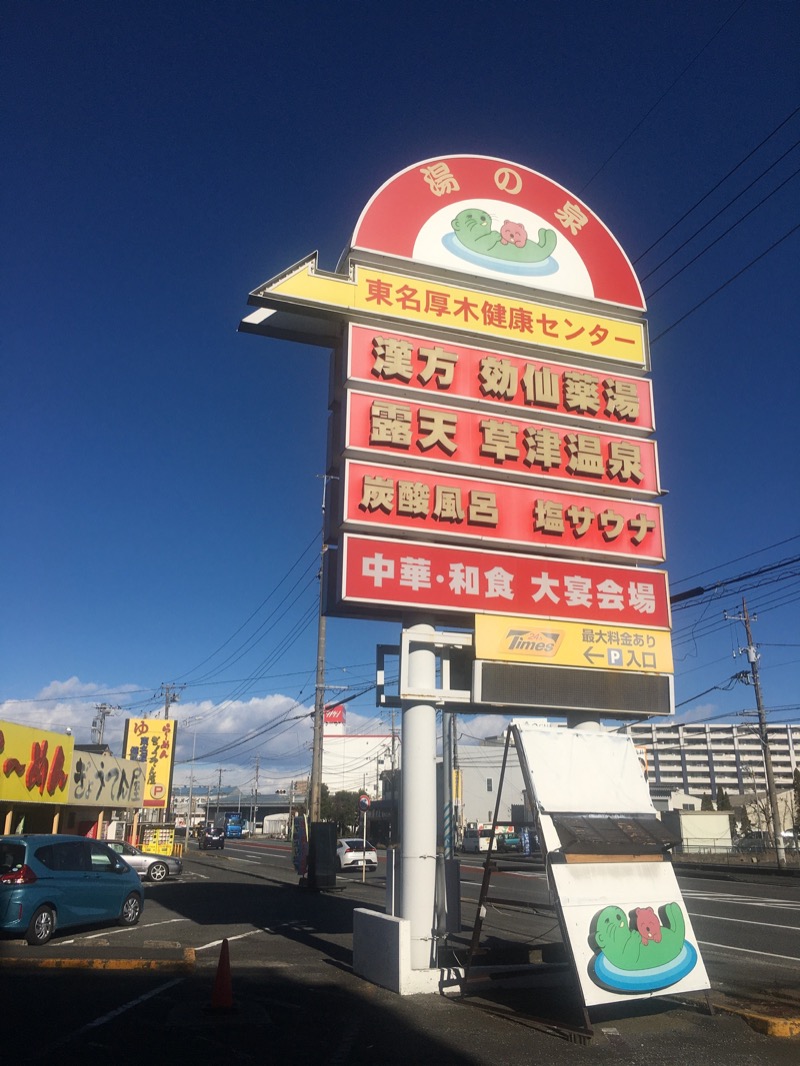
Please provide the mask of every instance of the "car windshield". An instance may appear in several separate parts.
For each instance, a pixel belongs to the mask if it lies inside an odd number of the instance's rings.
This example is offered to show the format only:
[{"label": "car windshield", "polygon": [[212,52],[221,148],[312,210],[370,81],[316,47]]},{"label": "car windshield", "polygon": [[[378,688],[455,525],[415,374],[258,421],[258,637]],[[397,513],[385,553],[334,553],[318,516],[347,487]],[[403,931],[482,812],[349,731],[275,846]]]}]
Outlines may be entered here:
[{"label": "car windshield", "polygon": [[372,844],[367,841],[366,843],[358,839],[347,839],[342,841],[342,843],[352,850],[375,850]]}]

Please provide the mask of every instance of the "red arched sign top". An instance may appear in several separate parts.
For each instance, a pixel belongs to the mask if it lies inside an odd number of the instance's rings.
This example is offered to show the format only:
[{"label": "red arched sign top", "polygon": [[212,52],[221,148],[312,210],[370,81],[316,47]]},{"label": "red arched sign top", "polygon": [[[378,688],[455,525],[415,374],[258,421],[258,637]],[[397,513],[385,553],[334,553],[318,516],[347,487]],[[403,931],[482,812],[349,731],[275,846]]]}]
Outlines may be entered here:
[{"label": "red arched sign top", "polygon": [[352,248],[372,251],[498,280],[644,310],[645,304],[641,287],[628,258],[606,226],[578,197],[543,175],[518,164],[492,157],[470,156],[441,156],[415,164],[393,176],[375,193],[363,211],[352,237]]}]

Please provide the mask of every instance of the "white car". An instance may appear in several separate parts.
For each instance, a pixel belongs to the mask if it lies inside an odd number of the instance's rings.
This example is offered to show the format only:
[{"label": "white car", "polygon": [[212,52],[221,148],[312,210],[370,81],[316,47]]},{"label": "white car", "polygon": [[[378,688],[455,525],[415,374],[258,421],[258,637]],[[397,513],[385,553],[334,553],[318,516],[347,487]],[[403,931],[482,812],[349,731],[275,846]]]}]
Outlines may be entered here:
[{"label": "white car", "polygon": [[141,879],[146,879],[152,882],[161,882],[169,876],[179,876],[182,871],[182,864],[181,860],[173,856],[145,853],[132,845],[123,841],[107,840],[105,843],[122,857],[128,865],[138,874]]},{"label": "white car", "polygon": [[377,854],[373,845],[358,838],[339,838],[337,842],[337,864],[340,871],[352,868],[365,869],[373,871],[377,870]]}]

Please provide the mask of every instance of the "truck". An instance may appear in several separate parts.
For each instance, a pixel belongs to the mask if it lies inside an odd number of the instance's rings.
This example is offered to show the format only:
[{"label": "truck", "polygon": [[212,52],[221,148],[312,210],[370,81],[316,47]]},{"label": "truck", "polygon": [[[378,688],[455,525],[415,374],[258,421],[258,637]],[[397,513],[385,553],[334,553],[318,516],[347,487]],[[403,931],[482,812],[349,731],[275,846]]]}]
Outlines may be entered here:
[{"label": "truck", "polygon": [[233,839],[241,838],[246,835],[247,822],[243,815],[239,812],[227,812],[224,817],[224,830],[226,838]]},{"label": "truck", "polygon": [[494,848],[499,852],[522,851],[522,844],[518,833],[514,826],[508,825],[497,825],[493,834],[492,824],[470,823],[464,831],[462,846],[464,852],[480,853],[489,850],[489,844],[494,835]]}]

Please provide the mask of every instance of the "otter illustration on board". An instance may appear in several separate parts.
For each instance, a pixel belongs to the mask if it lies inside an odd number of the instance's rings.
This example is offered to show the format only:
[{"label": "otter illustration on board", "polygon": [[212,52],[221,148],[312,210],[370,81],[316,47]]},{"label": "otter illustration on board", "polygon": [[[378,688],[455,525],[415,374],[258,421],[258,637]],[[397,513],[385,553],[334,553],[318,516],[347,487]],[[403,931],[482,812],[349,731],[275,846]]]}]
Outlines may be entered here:
[{"label": "otter illustration on board", "polygon": [[500,231],[493,229],[490,214],[480,208],[465,208],[456,215],[451,224],[456,239],[468,250],[502,261],[518,263],[538,263],[548,259],[555,249],[558,235],[551,229],[539,228],[537,243],[529,239],[525,227],[520,223],[506,220]]}]

